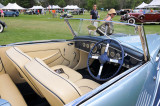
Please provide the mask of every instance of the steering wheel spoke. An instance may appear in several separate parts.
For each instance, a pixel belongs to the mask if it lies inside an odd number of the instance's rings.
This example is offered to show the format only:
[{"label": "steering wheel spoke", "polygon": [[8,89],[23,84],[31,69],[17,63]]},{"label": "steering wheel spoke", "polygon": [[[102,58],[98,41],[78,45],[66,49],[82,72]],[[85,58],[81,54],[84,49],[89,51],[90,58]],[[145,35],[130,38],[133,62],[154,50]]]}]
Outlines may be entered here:
[{"label": "steering wheel spoke", "polygon": [[109,62],[120,64],[122,63],[122,60],[113,59],[109,58]]},{"label": "steering wheel spoke", "polygon": [[105,51],[106,54],[108,52],[109,44],[109,42],[106,46]]},{"label": "steering wheel spoke", "polygon": [[100,57],[98,56],[91,56],[90,58],[94,59],[98,59]]},{"label": "steering wheel spoke", "polygon": [[103,64],[101,64],[100,67],[97,77],[98,78],[100,78],[103,68]]}]

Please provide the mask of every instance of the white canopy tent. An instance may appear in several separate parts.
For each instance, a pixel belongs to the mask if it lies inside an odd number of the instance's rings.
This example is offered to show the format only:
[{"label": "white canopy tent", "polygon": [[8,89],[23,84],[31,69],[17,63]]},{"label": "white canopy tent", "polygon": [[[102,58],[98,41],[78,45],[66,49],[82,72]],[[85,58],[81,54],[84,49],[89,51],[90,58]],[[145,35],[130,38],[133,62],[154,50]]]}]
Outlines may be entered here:
[{"label": "white canopy tent", "polygon": [[0,8],[3,8],[4,6],[4,4],[3,6],[0,2]]},{"label": "white canopy tent", "polygon": [[41,6],[32,6],[34,7],[30,8],[31,9],[45,9]]},{"label": "white canopy tent", "polygon": [[145,8],[147,8],[145,7],[149,5],[144,2],[135,8],[140,9]]},{"label": "white canopy tent", "polygon": [[67,6],[62,9],[81,9],[76,5],[67,5]]},{"label": "white canopy tent", "polygon": [[15,3],[8,3],[8,5],[3,7],[2,9],[8,9],[17,10],[21,10],[26,9],[20,6]]},{"label": "white canopy tent", "polygon": [[154,0],[145,7],[147,8],[160,8],[160,0]]},{"label": "white canopy tent", "polygon": [[57,5],[50,5],[46,8],[49,9],[60,9],[62,8]]}]

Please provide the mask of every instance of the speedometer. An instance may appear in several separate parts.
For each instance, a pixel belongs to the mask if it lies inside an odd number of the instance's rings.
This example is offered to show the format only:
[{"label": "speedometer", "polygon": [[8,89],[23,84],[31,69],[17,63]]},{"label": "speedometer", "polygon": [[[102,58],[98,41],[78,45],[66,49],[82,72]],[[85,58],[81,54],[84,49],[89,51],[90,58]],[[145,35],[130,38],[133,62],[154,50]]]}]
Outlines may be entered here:
[{"label": "speedometer", "polygon": [[97,46],[94,46],[96,47],[93,46],[95,45],[95,43],[91,43],[90,46],[90,50],[93,48],[94,47],[95,48],[91,51],[93,52],[91,53],[96,53],[97,51]]}]

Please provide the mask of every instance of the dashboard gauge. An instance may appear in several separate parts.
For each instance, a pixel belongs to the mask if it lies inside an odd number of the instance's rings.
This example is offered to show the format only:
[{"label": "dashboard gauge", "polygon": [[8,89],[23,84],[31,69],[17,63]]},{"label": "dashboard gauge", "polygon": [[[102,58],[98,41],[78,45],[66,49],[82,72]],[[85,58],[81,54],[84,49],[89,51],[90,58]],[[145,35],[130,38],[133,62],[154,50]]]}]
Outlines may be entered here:
[{"label": "dashboard gauge", "polygon": [[90,51],[94,46],[96,44],[92,43],[90,45]]},{"label": "dashboard gauge", "polygon": [[115,53],[116,52],[112,51],[110,53],[111,58],[114,58],[115,57]]},{"label": "dashboard gauge", "polygon": [[85,49],[86,44],[84,43],[82,43],[82,45]]},{"label": "dashboard gauge", "polygon": [[90,51],[93,47],[95,48],[92,50],[92,53],[96,53],[97,51],[97,46],[96,46],[94,47],[94,45],[96,44],[92,43],[91,43],[90,47]]},{"label": "dashboard gauge", "polygon": [[116,59],[120,59],[121,57],[120,58],[120,53],[117,53],[116,55]]},{"label": "dashboard gauge", "polygon": [[89,48],[89,44],[86,44],[86,48],[88,49]]},{"label": "dashboard gauge", "polygon": [[102,47],[100,43],[97,47],[97,49],[101,49]]},{"label": "dashboard gauge", "polygon": [[[101,55],[104,54],[105,50],[105,47],[102,47],[101,50]],[[109,57],[109,50],[108,48],[107,54]]]}]

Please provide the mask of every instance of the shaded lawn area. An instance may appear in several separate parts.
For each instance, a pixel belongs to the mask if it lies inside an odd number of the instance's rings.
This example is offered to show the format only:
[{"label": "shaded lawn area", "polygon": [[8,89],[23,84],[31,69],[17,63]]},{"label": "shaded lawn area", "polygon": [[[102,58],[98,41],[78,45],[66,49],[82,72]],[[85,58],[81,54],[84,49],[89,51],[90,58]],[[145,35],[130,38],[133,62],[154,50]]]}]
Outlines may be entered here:
[{"label": "shaded lawn area", "polygon": [[[5,17],[4,19],[0,19],[5,22],[6,22],[8,28],[6,30],[6,27],[3,33],[0,33],[0,45],[8,44],[18,42],[30,41],[39,40],[59,39],[72,39],[73,37],[66,24],[64,21],[64,19],[56,18],[52,18],[52,15],[50,14],[46,14],[48,15],[39,15],[41,16],[33,15],[21,15],[18,17]],[[160,25],[145,25],[146,34],[147,33],[160,33]],[[85,13],[84,15],[74,15],[74,18],[84,18],[89,19],[90,17],[89,13]],[[101,19],[103,19],[106,15],[108,13],[104,12],[99,12],[100,18]],[[120,17],[121,16],[116,16],[114,19],[114,21],[119,21]]]}]

